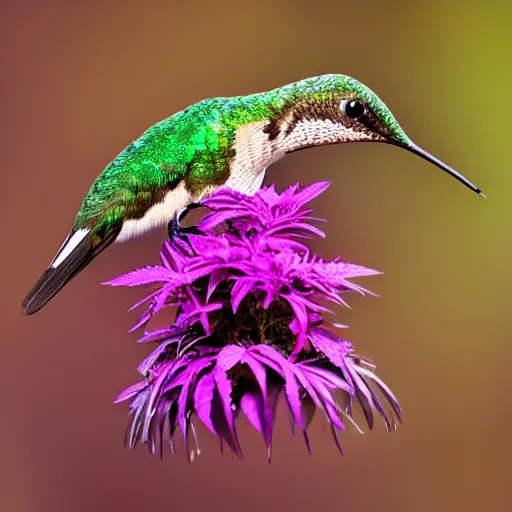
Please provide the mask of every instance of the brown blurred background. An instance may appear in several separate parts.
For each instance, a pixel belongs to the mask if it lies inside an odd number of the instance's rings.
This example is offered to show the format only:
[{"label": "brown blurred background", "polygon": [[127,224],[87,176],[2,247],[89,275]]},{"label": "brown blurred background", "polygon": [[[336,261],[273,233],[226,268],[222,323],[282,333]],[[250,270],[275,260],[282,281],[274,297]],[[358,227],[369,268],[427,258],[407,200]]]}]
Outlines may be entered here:
[{"label": "brown blurred background", "polygon": [[[0,510],[15,512],[218,510],[325,510],[403,512],[510,510],[512,441],[510,312],[512,291],[510,107],[512,7],[504,2],[365,2],[281,0],[230,2],[3,0],[0,15],[1,92],[0,185],[2,224],[2,322],[0,390]],[[254,93],[321,73],[346,73],[368,84],[385,100],[411,138],[476,182],[490,196],[486,202],[431,165],[403,151],[383,145],[345,145],[300,152],[274,165],[266,177],[280,186],[332,179],[334,184],[315,204],[317,214],[328,219],[327,239],[314,247],[328,258],[338,255],[385,272],[363,283],[380,294],[379,298],[353,296],[340,321],[351,324],[347,336],[361,353],[378,362],[378,371],[402,401],[405,424],[389,437],[381,426],[361,437],[352,431],[341,436],[346,456],[339,457],[320,416],[311,430],[313,456],[308,455],[299,436],[291,437],[283,411],[275,434],[273,462],[268,465],[263,443],[245,422],[240,425],[246,460],[242,463],[218,452],[218,443],[203,431],[201,457],[189,466],[182,452],[161,462],[140,447],[134,453],[123,448],[122,439],[127,419],[127,406],[111,404],[118,392],[138,378],[134,368],[149,349],[126,332],[137,316],[125,312],[143,291],[102,287],[100,283],[121,273],[157,261],[162,231],[107,251],[34,318],[20,316],[21,301],[61,243],[88,188],[107,162],[151,124],[204,97]]]}]

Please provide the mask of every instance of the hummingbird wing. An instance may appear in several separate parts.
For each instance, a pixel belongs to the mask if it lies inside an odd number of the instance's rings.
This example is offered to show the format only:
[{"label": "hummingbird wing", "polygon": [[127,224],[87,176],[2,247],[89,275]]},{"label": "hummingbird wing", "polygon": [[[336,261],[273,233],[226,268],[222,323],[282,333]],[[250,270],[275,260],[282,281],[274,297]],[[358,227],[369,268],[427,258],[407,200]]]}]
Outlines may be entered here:
[{"label": "hummingbird wing", "polygon": [[30,315],[38,311],[101,252],[121,235],[120,239],[128,238],[123,226],[132,228],[129,236],[141,233],[170,219],[175,211],[173,198],[166,195],[174,191],[183,179],[188,187],[176,193],[176,205],[200,195],[209,186],[224,182],[229,174],[228,160],[233,156],[228,150],[218,147],[219,113],[217,108],[198,105],[173,116],[149,128],[143,136],[126,148],[111,162],[94,182],[77,215],[74,226],[52,262],[26,297],[22,306],[23,314]]},{"label": "hummingbird wing", "polygon": [[53,260],[26,297],[22,305],[22,313],[27,316],[36,313],[48,302],[71,280],[101,252],[109,246],[117,237],[123,224],[119,221],[101,234],[92,230],[82,229],[72,230],[68,235]]}]

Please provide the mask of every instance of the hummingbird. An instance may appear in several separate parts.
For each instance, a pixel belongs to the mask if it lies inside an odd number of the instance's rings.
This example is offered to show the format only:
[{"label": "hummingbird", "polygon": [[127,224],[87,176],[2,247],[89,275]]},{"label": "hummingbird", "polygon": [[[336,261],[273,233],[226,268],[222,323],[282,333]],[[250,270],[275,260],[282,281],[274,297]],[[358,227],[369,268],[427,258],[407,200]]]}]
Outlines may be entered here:
[{"label": "hummingbird", "polygon": [[484,195],[480,189],[463,176],[412,142],[382,100],[366,86],[354,78],[339,74],[328,74],[299,81],[265,92],[246,96],[220,97],[203,100],[153,125],[116,156],[95,180],[83,201],[70,231],[54,258],[23,302],[22,313],[28,316],[38,311],[101,252],[115,242],[121,242],[144,233],[153,228],[167,224],[170,231],[172,222],[220,187],[229,187],[249,195],[254,193],[261,187],[267,167],[288,154],[311,147],[350,142],[376,142],[394,145],[417,155],[445,171],[478,194]]}]

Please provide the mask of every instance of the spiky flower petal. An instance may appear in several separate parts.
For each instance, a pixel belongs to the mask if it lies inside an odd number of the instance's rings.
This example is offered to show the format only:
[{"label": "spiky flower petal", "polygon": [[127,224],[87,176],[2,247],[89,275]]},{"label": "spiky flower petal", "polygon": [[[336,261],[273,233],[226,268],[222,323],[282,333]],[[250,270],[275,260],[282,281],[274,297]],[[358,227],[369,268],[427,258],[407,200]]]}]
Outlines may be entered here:
[{"label": "spiky flower petal", "polygon": [[[324,234],[310,223],[314,219],[304,205],[325,190],[329,183],[317,183],[301,190],[297,185],[278,195],[273,187],[260,190],[252,197],[227,189],[220,190],[204,202],[209,211],[198,226],[205,236],[194,235],[164,243],[161,253],[162,265],[137,270],[109,282],[115,286],[153,285],[157,289],[136,305],[147,304],[147,309],[134,329],[144,326],[164,307],[178,307],[174,323],[164,328],[145,332],[140,342],[158,342],[158,347],[138,366],[144,380],[124,391],[116,402],[131,400],[132,419],[127,438],[128,445],[133,447],[140,441],[145,442],[151,452],[163,447],[165,431],[172,449],[175,432],[179,427],[187,444],[195,416],[241,457],[241,450],[236,431],[236,417],[242,412],[261,434],[270,450],[277,399],[282,395],[290,412],[291,424],[301,428],[309,450],[307,428],[317,408],[325,414],[339,449],[338,433],[348,422],[356,426],[352,417],[352,403],[354,399],[360,404],[369,426],[373,428],[373,409],[379,413],[388,431],[396,427],[395,418],[400,422],[400,407],[389,388],[374,374],[372,365],[355,354],[350,343],[339,338],[328,329],[322,314],[329,313],[328,303],[345,305],[342,295],[350,291],[367,292],[350,279],[379,273],[338,259],[328,262],[311,253],[302,240]],[[336,397],[340,392],[346,397],[344,408]],[[387,412],[383,396],[391,407]]]}]

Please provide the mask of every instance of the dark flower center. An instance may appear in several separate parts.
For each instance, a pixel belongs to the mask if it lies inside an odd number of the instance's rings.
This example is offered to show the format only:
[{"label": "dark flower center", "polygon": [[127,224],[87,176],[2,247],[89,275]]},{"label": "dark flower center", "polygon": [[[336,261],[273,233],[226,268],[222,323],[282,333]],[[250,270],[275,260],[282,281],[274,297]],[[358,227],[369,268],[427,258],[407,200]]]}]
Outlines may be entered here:
[{"label": "dark flower center", "polygon": [[235,314],[232,309],[230,300],[225,296],[232,293],[229,286],[227,290],[218,290],[212,297],[211,302],[222,301],[224,305],[221,309],[210,314],[211,337],[201,343],[214,347],[222,347],[228,344],[235,344],[247,346],[262,344],[270,344],[287,356],[292,352],[296,339],[289,326],[294,318],[293,311],[289,303],[282,299],[274,300],[267,309],[263,308],[261,299],[252,294],[247,295],[242,301]]}]

